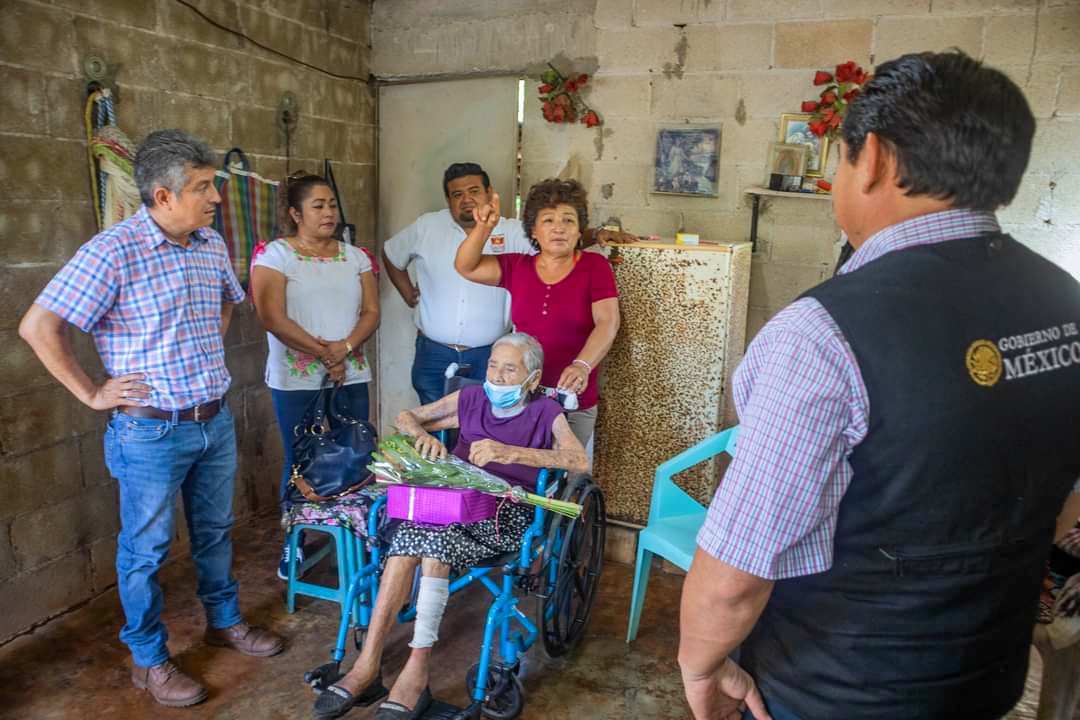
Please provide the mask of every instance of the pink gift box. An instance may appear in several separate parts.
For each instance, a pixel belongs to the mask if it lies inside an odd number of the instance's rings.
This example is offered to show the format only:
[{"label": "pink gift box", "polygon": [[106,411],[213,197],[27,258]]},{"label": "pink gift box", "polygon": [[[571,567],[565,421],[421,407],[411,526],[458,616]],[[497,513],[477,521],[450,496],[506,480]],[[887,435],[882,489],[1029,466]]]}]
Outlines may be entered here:
[{"label": "pink gift box", "polygon": [[387,512],[389,517],[421,523],[440,525],[447,525],[457,523],[469,523],[491,518],[496,515],[498,500],[495,496],[474,490],[422,487],[403,485],[389,485],[387,493]]}]

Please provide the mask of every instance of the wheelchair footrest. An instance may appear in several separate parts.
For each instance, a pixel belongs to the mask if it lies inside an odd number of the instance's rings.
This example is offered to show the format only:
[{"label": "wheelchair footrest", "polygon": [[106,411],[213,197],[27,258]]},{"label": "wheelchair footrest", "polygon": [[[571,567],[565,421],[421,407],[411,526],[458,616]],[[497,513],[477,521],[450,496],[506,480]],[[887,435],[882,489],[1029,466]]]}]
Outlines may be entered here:
[{"label": "wheelchair footrest", "polygon": [[433,698],[431,705],[422,717],[422,720],[454,720],[463,709]]}]

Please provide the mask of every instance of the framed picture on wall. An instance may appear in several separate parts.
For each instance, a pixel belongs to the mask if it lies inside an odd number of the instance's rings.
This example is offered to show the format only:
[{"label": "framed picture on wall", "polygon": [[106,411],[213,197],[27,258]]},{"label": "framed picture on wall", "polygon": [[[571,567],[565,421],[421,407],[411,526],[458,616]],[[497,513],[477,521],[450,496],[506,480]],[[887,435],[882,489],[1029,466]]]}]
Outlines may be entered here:
[{"label": "framed picture on wall", "polygon": [[822,177],[824,172],[824,166],[828,158],[829,140],[827,136],[820,137],[813,134],[808,127],[812,118],[811,114],[797,113],[783,113],[780,118],[778,138],[779,143],[805,145],[808,149],[807,165],[805,175],[809,177]]},{"label": "framed picture on wall", "polygon": [[805,176],[807,171],[809,160],[809,150],[804,144],[772,142],[769,146],[769,153],[766,171],[768,175],[775,174],[786,176]]},{"label": "framed picture on wall", "polygon": [[658,128],[654,164],[652,193],[664,194],[713,197],[718,197],[718,164],[721,138],[719,125],[683,125]]}]

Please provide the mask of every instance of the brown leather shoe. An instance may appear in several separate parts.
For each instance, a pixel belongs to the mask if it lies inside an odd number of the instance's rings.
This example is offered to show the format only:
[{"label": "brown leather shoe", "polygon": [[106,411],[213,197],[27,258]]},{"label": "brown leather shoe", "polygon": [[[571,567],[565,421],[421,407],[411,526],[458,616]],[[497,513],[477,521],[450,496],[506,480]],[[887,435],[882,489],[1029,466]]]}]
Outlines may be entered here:
[{"label": "brown leather shoe", "polygon": [[132,668],[132,682],[136,688],[148,691],[157,703],[168,707],[186,707],[204,701],[208,694],[203,686],[177,668],[170,659],[162,663],[148,668],[135,665]]},{"label": "brown leather shoe", "polygon": [[275,655],[283,650],[284,642],[282,637],[268,630],[248,625],[242,622],[223,629],[207,628],[205,640],[208,644],[216,646],[229,647],[249,656],[264,657]]}]

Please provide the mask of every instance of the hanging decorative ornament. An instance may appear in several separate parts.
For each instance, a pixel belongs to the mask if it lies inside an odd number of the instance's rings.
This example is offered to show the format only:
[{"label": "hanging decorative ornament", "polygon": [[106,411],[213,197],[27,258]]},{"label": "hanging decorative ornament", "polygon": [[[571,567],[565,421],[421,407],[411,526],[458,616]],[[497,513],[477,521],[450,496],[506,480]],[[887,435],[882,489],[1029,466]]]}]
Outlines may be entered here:
[{"label": "hanging decorative ornament", "polygon": [[586,74],[579,74],[568,77],[564,75],[549,63],[548,68],[541,76],[541,84],[538,89],[542,100],[542,114],[549,123],[569,123],[580,122],[590,128],[602,125],[602,120],[598,113],[594,110],[581,98],[580,91],[587,83],[590,77]]}]

